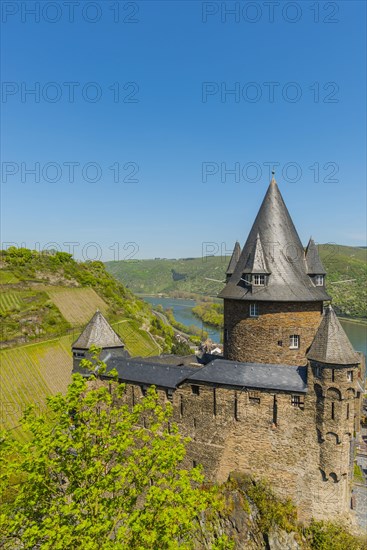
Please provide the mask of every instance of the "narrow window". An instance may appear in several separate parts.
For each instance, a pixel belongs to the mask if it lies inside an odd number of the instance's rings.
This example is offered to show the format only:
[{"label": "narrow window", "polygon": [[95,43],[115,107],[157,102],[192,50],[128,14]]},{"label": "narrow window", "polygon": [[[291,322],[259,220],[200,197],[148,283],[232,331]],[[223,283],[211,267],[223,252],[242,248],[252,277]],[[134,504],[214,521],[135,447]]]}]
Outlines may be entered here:
[{"label": "narrow window", "polygon": [[194,468],[197,466],[197,462],[194,460],[192,461],[193,467]]},{"label": "narrow window", "polygon": [[180,399],[180,415],[182,418],[184,411],[183,400],[183,396],[181,394]]},{"label": "narrow window", "polygon": [[273,397],[273,425],[276,426],[277,424],[277,418],[278,410],[277,401],[277,397],[275,394]]},{"label": "narrow window", "polygon": [[167,389],[166,392],[166,396],[168,400],[172,402],[173,400],[173,390],[171,389]]},{"label": "narrow window", "polygon": [[228,341],[228,330],[226,327],[224,330],[224,342],[227,343]]},{"label": "narrow window", "polygon": [[349,419],[350,410],[349,407],[350,407],[349,403],[347,403],[346,418],[347,419]]},{"label": "narrow window", "polygon": [[201,394],[200,393],[200,389],[199,386],[195,385],[193,385],[191,386],[192,394],[197,395]]},{"label": "narrow window", "polygon": [[333,368],[331,371],[331,377],[333,383],[335,380],[335,371]]},{"label": "narrow window", "polygon": [[331,404],[331,419],[334,420],[335,418],[335,405],[333,401]]},{"label": "narrow window", "polygon": [[320,378],[321,378],[321,368],[318,366],[316,366],[314,371],[315,377]]},{"label": "narrow window", "polygon": [[258,304],[256,303],[251,303],[249,307],[249,313],[250,317],[257,317],[259,313],[258,310]]},{"label": "narrow window", "polygon": [[142,396],[146,396],[147,390],[147,386],[144,385],[139,387],[141,387],[141,390]]},{"label": "narrow window", "polygon": [[353,371],[347,371],[347,381],[352,382],[353,380]]},{"label": "narrow window", "polygon": [[260,403],[260,398],[254,397],[249,397],[249,403],[252,405],[259,405]]},{"label": "narrow window", "polygon": [[292,395],[291,398],[291,402],[292,406],[297,407],[303,407],[304,403],[301,398],[301,396],[297,395]]},{"label": "narrow window", "polygon": [[234,400],[234,418],[237,422],[238,420],[238,400],[237,393],[235,393]]},{"label": "narrow window", "polygon": [[265,283],[265,275],[253,275],[253,284],[256,285],[264,285]]},{"label": "narrow window", "polygon": [[323,286],[324,284],[324,276],[322,275],[316,275],[315,280],[315,285],[318,286]]},{"label": "narrow window", "polygon": [[171,426],[170,422],[167,422],[167,430],[170,435],[171,432]]},{"label": "narrow window", "polygon": [[281,347],[283,346],[283,341],[282,340],[278,340],[278,346]]},{"label": "narrow window", "polygon": [[216,388],[213,388],[213,415],[216,416],[217,412],[217,405],[216,392]]},{"label": "narrow window", "polygon": [[299,335],[291,335],[290,338],[290,349],[299,349],[299,345],[300,341]]}]

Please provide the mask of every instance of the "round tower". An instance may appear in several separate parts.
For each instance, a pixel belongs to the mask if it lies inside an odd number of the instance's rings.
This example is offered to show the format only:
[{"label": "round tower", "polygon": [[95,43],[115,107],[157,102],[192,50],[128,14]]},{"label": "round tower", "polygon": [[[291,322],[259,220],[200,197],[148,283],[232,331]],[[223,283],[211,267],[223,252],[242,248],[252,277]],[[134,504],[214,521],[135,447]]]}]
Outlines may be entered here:
[{"label": "round tower", "polygon": [[349,509],[350,485],[353,475],[354,449],[356,434],[359,430],[358,417],[360,390],[359,386],[360,378],[360,357],[353,349],[331,306],[326,310],[311,347],[307,355],[309,362],[309,389],[314,391],[315,399],[315,417],[316,435],[319,447],[320,490],[324,495],[324,500],[330,500],[330,495],[334,495],[334,501],[344,504],[345,510]]},{"label": "round tower", "polygon": [[311,239],[305,252],[276,182],[273,177],[246,242],[236,262],[236,248],[227,271],[227,284],[218,297],[224,298],[224,355],[226,359],[242,362],[275,363],[294,365],[303,365],[307,364],[306,353],[312,342],[320,322],[323,311],[323,301],[330,300],[324,285],[325,270],[321,263],[315,244]]}]

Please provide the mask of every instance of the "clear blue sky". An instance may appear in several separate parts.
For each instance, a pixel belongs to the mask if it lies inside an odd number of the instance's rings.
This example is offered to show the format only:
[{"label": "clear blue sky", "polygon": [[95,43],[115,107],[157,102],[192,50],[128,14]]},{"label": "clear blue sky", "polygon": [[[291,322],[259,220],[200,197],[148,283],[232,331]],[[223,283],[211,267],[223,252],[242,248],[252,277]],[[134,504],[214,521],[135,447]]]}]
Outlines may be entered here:
[{"label": "clear blue sky", "polygon": [[[314,11],[315,2],[276,3],[273,17],[264,2],[237,2],[240,12],[232,15],[220,10],[233,8],[236,2],[105,2],[75,2],[73,20],[64,3],[40,13],[38,22],[30,12],[35,2],[2,2],[3,15],[2,34],[2,196],[3,202],[2,241],[43,247],[51,241],[66,250],[73,241],[78,258],[86,245],[89,258],[98,254],[88,243],[96,242],[104,260],[112,258],[119,242],[119,259],[132,254],[139,258],[200,256],[204,242],[222,243],[229,250],[237,238],[243,244],[269,182],[269,162],[279,163],[275,175],[303,243],[312,235],[316,241],[355,245],[365,245],[366,174],[365,95],[366,2],[319,2],[319,14]],[[120,181],[115,182],[111,166],[120,163]],[[25,171],[39,163],[40,178]],[[86,163],[95,163],[100,171],[100,181],[92,182],[96,168]],[[204,170],[214,171],[203,182],[203,163],[211,163]],[[74,101],[70,101],[68,82],[74,82]],[[139,166],[133,181],[121,181]],[[224,173],[223,168],[240,170],[239,176]],[[274,98],[269,100],[269,82],[273,82]],[[38,87],[37,96],[25,93],[27,89]],[[74,182],[70,175],[70,163],[74,163]],[[120,89],[120,101],[116,101],[117,83]],[[240,95],[224,93],[235,88]],[[93,103],[94,94],[101,93],[101,98]],[[110,8],[119,4],[119,15]]]}]

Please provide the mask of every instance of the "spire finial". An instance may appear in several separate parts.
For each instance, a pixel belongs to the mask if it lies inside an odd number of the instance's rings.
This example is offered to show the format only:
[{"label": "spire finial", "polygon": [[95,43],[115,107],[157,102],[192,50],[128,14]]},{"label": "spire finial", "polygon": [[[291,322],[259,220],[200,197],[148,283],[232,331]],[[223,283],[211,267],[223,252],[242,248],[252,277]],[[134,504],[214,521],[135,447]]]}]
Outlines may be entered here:
[{"label": "spire finial", "polygon": [[272,174],[271,183],[276,183],[275,176],[275,167],[273,167],[271,174]]}]

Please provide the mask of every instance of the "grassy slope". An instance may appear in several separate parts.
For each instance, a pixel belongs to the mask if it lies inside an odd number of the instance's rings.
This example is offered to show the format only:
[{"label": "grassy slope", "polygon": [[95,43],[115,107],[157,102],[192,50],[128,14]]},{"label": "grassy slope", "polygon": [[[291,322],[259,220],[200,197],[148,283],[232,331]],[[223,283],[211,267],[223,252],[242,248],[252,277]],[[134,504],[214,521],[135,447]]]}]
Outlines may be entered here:
[{"label": "grassy slope", "polygon": [[[210,296],[216,296],[223,286],[222,282],[208,281],[206,277],[224,282],[224,275],[229,261],[228,257],[211,256],[213,257],[179,260],[131,260],[115,262],[108,262],[106,266],[108,271],[122,282],[134,292],[150,294],[184,292]],[[328,272],[327,287],[337,311],[341,314],[362,317],[366,316],[367,281],[367,249],[328,244],[319,246],[320,255]],[[348,283],[330,284],[337,281],[342,281],[347,279],[357,279]],[[176,281],[181,276],[186,276]]]}]

